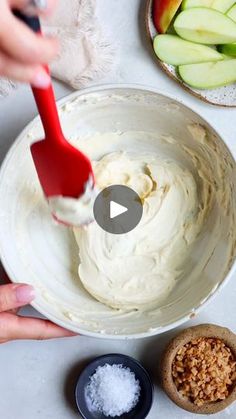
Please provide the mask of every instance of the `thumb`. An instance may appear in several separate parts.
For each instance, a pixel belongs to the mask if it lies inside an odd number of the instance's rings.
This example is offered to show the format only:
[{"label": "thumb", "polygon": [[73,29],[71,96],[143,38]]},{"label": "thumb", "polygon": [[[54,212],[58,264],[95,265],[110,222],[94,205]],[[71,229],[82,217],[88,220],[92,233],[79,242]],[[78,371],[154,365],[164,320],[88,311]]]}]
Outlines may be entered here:
[{"label": "thumb", "polygon": [[1,285],[0,288],[0,312],[2,312],[14,309],[25,305],[29,303],[35,298],[35,294],[34,289],[32,286],[24,284],[8,284],[6,285]]}]

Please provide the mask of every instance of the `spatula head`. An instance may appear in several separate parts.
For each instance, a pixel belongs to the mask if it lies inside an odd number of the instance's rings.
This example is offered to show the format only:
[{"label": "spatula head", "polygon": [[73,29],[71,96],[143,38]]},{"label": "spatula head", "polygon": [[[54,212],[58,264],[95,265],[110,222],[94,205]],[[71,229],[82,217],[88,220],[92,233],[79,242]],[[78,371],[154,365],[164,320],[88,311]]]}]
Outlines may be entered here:
[{"label": "spatula head", "polygon": [[59,195],[67,197],[77,198],[84,194],[85,186],[89,179],[94,179],[91,163],[87,156],[86,156],[63,138],[62,138],[60,142],[55,143],[50,140],[41,140],[31,145],[31,152],[41,185],[43,189],[44,193],[47,198]]}]

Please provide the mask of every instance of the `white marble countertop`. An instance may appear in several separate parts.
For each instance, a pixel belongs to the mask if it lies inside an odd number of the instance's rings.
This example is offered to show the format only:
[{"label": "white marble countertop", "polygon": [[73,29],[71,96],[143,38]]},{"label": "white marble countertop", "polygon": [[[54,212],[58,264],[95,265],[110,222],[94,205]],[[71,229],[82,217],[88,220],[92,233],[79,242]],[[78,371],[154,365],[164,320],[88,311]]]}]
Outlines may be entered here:
[{"label": "white marble countertop", "polygon": [[[85,362],[96,356],[111,352],[118,352],[130,355],[142,361],[153,377],[155,384],[155,395],[153,407],[147,419],[190,419],[198,417],[178,408],[167,398],[158,385],[158,378],[155,371],[161,353],[165,344],[178,330],[174,330],[163,335],[143,340],[129,341],[111,341],[82,337],[44,342],[13,342],[0,346],[0,418],[7,419],[68,419],[79,418],[75,409],[73,395],[76,378]],[[103,79],[101,83],[138,83],[153,86],[171,94],[183,100],[213,124],[236,156],[236,109],[226,109],[214,107],[201,102],[183,91],[158,68],[147,47],[144,26],[144,0],[98,0],[98,11],[104,26],[116,49],[114,70]],[[7,98],[0,99],[0,160],[1,162],[15,138],[36,113],[30,90],[26,87],[21,87]],[[181,328],[206,322],[210,322],[226,326],[236,332],[236,281],[232,280],[193,321],[187,323]],[[236,417],[236,404],[225,411],[211,417],[219,419]],[[55,83],[57,98],[61,97],[70,92],[70,89]],[[30,308],[23,312],[33,315],[37,314]]]}]

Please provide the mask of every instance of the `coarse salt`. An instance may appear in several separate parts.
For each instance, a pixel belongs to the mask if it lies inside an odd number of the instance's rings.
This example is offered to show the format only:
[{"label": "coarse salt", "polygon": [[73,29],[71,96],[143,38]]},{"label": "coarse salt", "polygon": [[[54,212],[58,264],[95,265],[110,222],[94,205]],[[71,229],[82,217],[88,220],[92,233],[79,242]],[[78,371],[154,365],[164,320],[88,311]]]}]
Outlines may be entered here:
[{"label": "coarse salt", "polygon": [[97,368],[95,372],[90,378],[89,382],[85,389],[85,397],[87,405],[90,411],[103,413],[106,416],[115,417],[131,411],[138,403],[140,395],[140,382],[135,378],[135,374],[128,368],[120,364],[108,365],[110,364],[106,364]]}]

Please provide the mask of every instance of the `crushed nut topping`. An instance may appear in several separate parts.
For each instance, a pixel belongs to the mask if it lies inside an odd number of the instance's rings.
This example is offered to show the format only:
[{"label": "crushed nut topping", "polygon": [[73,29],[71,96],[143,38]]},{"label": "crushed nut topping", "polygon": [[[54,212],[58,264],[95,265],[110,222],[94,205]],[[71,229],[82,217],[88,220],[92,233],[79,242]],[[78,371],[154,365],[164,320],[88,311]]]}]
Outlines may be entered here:
[{"label": "crushed nut topping", "polygon": [[176,386],[181,395],[189,399],[198,406],[211,402],[219,401],[227,398],[236,379],[236,360],[230,348],[226,346],[222,340],[215,338],[199,338],[191,341],[182,347],[177,353],[172,365],[172,375]]}]

